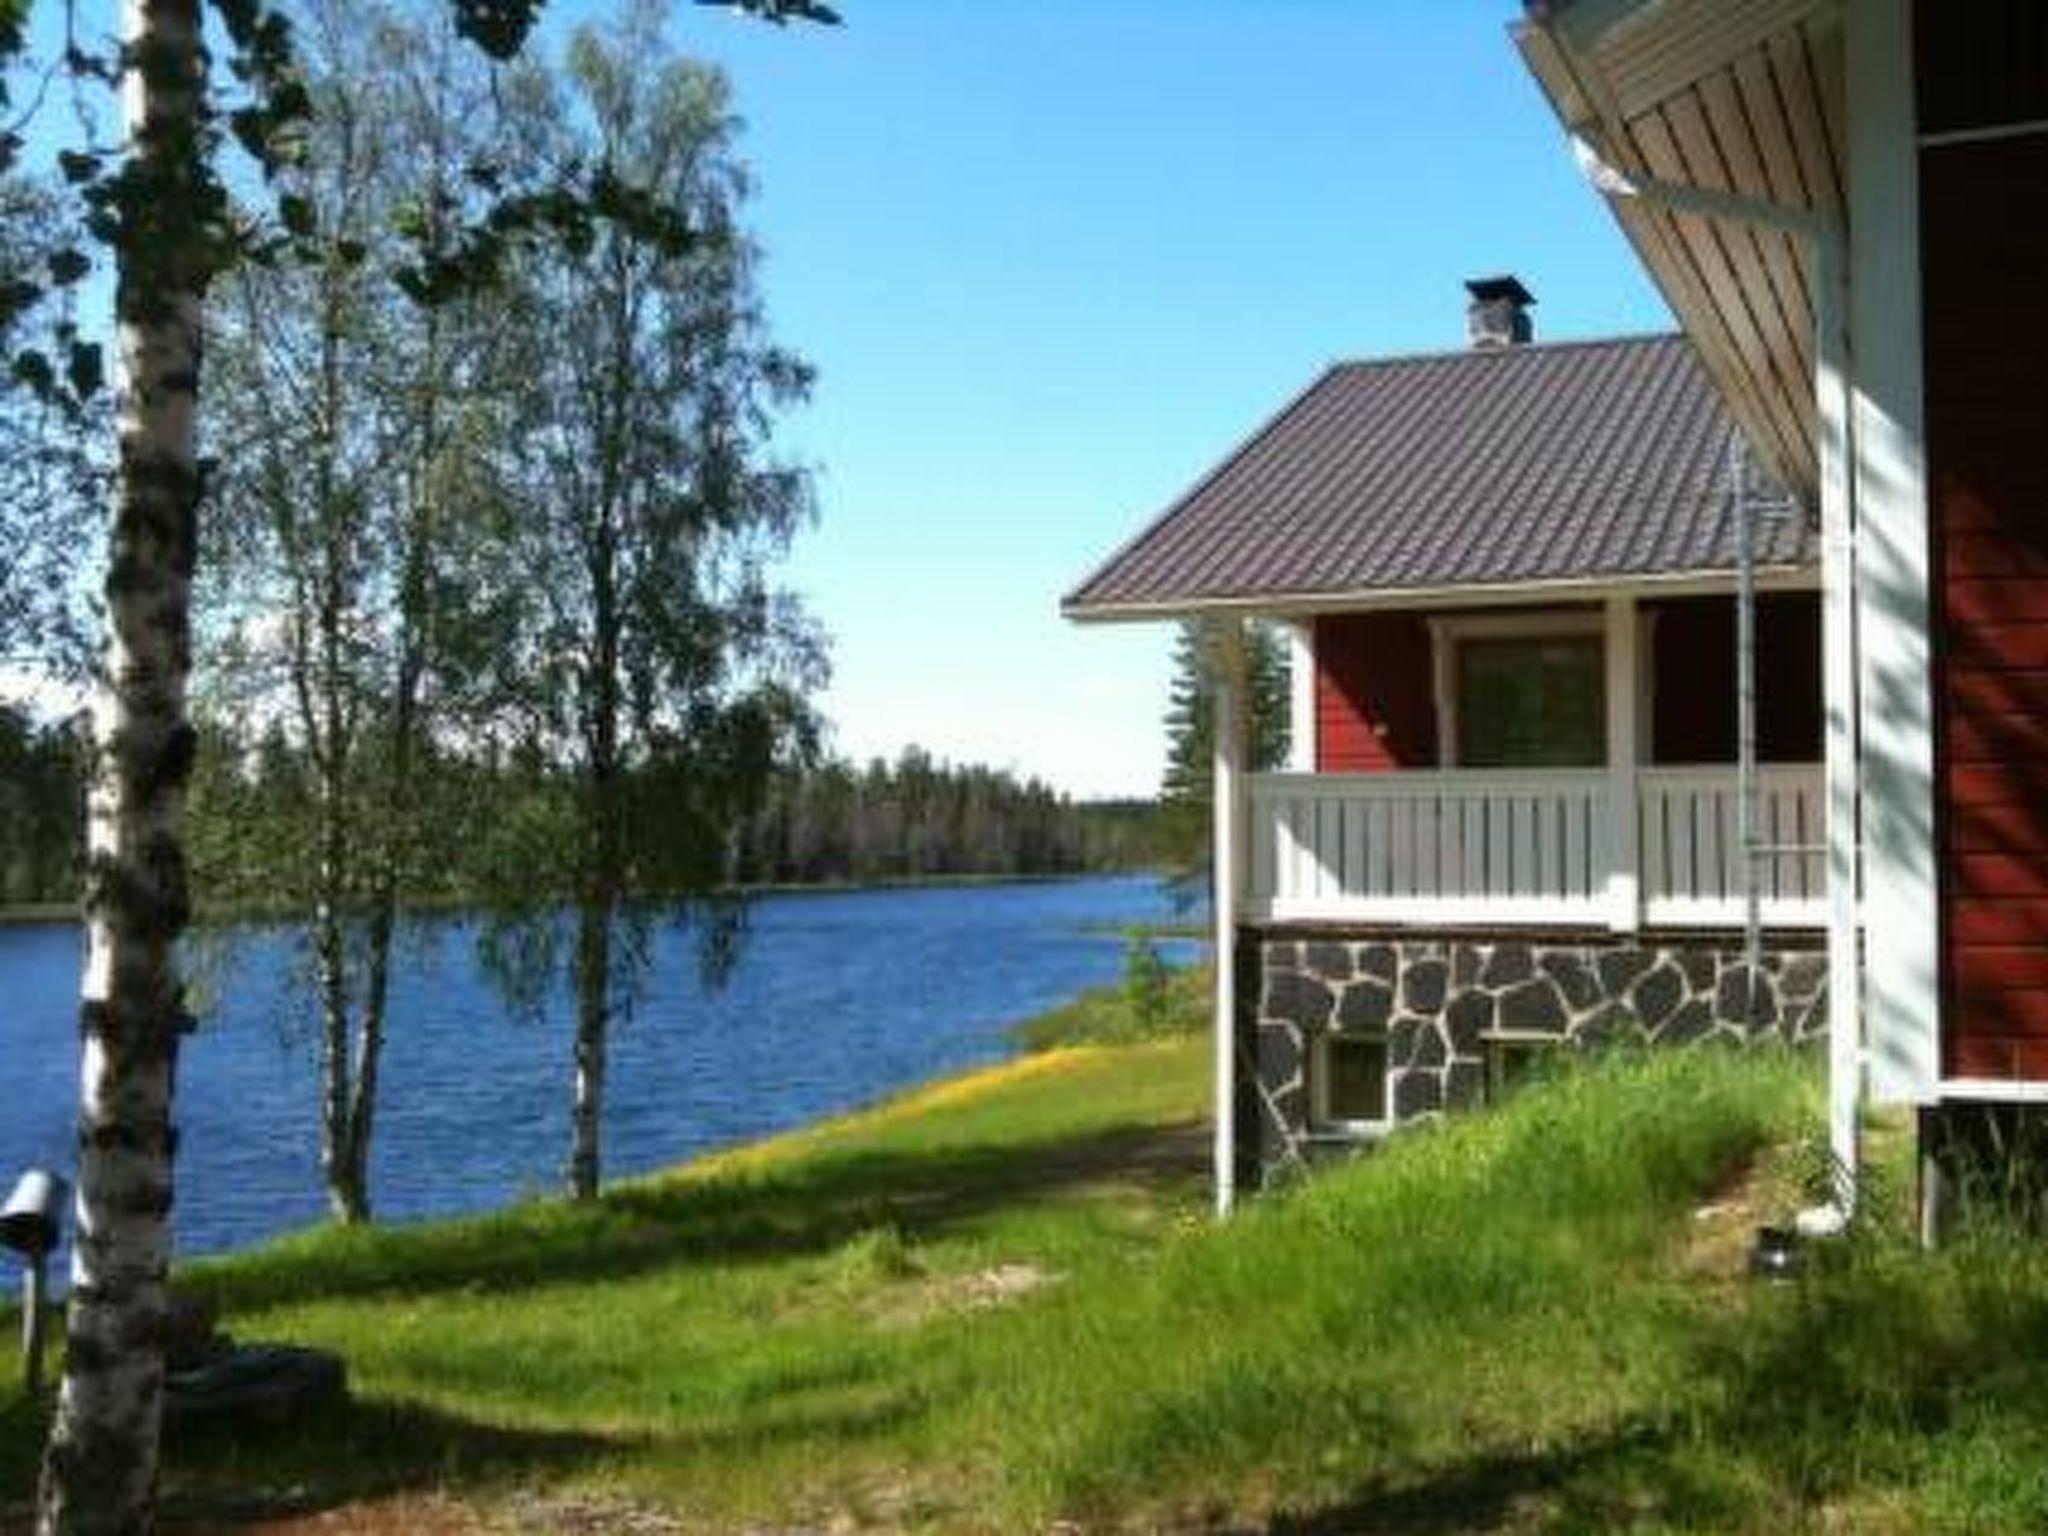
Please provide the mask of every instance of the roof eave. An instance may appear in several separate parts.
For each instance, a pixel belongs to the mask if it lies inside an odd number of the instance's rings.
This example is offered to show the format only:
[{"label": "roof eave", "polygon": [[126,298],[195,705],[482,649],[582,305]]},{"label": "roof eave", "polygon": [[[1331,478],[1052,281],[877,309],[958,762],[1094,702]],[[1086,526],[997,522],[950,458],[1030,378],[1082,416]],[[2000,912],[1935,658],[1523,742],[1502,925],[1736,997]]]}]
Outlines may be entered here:
[{"label": "roof eave", "polygon": [[[1070,597],[1061,601],[1062,616],[1076,623],[1168,622],[1232,616],[1297,620],[1328,613],[1400,609],[1436,609],[1594,601],[1607,596],[1664,597],[1727,592],[1738,577],[1733,567],[1714,567],[1680,572],[1597,575],[1437,586],[1282,592],[1094,602]],[[1820,586],[1817,562],[1779,563],[1757,566],[1757,584],[1765,590],[1811,590]]]},{"label": "roof eave", "polygon": [[[1628,177],[1726,191],[1839,217],[1843,154],[1839,134],[1840,0],[1557,0],[1528,7],[1528,19],[1510,28],[1517,45],[1568,133],[1583,138]],[[1780,233],[1669,212],[1643,199],[1609,196],[1608,206],[1688,335],[1755,451],[1781,482],[1811,500],[1817,484],[1808,258],[1797,242]],[[1766,97],[1768,123],[1760,126],[1745,109],[1756,92]]]}]

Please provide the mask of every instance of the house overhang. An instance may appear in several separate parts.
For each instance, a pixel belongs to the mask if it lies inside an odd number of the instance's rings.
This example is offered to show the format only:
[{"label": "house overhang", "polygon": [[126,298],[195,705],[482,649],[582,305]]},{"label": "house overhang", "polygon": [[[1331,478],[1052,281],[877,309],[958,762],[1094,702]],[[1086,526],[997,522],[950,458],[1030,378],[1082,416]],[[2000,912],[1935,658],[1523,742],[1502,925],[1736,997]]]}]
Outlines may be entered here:
[{"label": "house overhang", "polygon": [[[1569,134],[1622,177],[1769,203],[1839,225],[1845,212],[1847,176],[1847,115],[1842,0],[1529,0],[1526,20],[1512,28],[1517,45]],[[1684,211],[1609,191],[1608,205],[1689,336],[1757,453],[1782,483],[1811,504],[1819,488],[1815,386],[1815,274],[1808,242],[1785,230]]]},{"label": "house overhang", "polygon": [[[1326,614],[1397,610],[1552,605],[1596,602],[1615,595],[1643,599],[1730,593],[1739,577],[1732,569],[1676,573],[1571,577],[1494,583],[1464,582],[1440,586],[1386,587],[1354,590],[1231,594],[1149,602],[1063,603],[1063,616],[1080,623],[1136,623],[1234,617],[1303,620]],[[1756,568],[1757,585],[1763,590],[1815,590],[1821,584],[1817,566],[1772,564]]]}]

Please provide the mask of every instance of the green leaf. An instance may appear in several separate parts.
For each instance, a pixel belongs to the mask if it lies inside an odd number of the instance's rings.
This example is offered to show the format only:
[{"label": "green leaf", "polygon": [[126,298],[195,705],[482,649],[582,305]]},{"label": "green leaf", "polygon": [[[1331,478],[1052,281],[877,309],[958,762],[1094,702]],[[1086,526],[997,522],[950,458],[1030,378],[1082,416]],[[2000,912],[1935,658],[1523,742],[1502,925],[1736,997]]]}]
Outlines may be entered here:
[{"label": "green leaf", "polygon": [[540,0],[454,0],[456,31],[494,59],[508,60],[519,52],[538,17]]},{"label": "green leaf", "polygon": [[40,285],[23,279],[0,277],[0,328],[4,328],[34,305],[42,296],[43,291]]},{"label": "green leaf", "polygon": [[89,259],[81,252],[73,248],[67,248],[51,253],[46,259],[46,266],[53,281],[62,286],[69,286],[78,282],[91,271],[92,265]]},{"label": "green leaf", "polygon": [[297,194],[282,194],[278,200],[278,212],[280,221],[286,231],[296,238],[309,239],[315,234],[316,220],[313,206],[308,198]]},{"label": "green leaf", "polygon": [[238,47],[246,47],[254,34],[261,8],[254,0],[212,0],[214,10],[222,18],[230,37]]},{"label": "green leaf", "polygon": [[57,156],[59,169],[66,182],[75,186],[90,182],[98,175],[100,168],[100,158],[94,154],[61,149]]},{"label": "green leaf", "polygon": [[70,346],[67,376],[72,392],[81,400],[90,399],[100,391],[105,381],[104,361],[102,347],[96,343],[74,343]]},{"label": "green leaf", "polygon": [[48,398],[54,391],[54,372],[47,357],[40,350],[28,349],[15,356],[11,366],[13,377],[39,395]]},{"label": "green leaf", "polygon": [[263,160],[267,152],[269,131],[267,114],[255,107],[244,107],[231,112],[228,117],[230,131],[239,146],[254,159]]}]

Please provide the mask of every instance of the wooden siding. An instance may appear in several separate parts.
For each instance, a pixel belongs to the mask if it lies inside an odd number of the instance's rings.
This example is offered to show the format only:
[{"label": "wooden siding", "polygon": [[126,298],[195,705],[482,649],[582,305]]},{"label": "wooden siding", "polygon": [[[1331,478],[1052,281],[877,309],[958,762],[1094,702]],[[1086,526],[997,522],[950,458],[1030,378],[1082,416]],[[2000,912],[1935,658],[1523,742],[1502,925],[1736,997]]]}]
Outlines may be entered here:
[{"label": "wooden siding", "polygon": [[[2048,196],[2048,134],[1930,145],[1920,152],[1927,432],[1936,596],[1937,804],[1944,1004],[1944,1069],[1950,1076],[2048,1081],[2048,451]],[[1938,133],[2048,115],[2048,26],[2037,0],[1992,0],[1972,6],[1922,4],[1918,9],[1922,130]]]},{"label": "wooden siding", "polygon": [[1431,639],[1425,619],[1413,614],[1324,616],[1315,622],[1317,772],[1369,772],[1436,766],[1437,727],[1433,691]]},{"label": "wooden siding", "polygon": [[1938,134],[2048,118],[2048,8],[2038,0],[1922,0],[1916,11],[1920,129],[1923,133]]},{"label": "wooden siding", "polygon": [[[1672,764],[1727,763],[1736,759],[1737,694],[1734,601],[1726,596],[1666,600],[1645,606],[1654,615],[1651,697],[1651,762]],[[1757,647],[1759,757],[1764,762],[1811,762],[1821,757],[1822,701],[1819,594],[1811,592],[1778,592],[1759,595]]]},{"label": "wooden siding", "polygon": [[[1518,29],[1517,41],[1564,122],[1579,132],[1591,127],[1602,155],[1624,173],[1838,214],[1843,210],[1846,127],[1843,31],[1838,7],[1801,0],[1716,0],[1711,4],[1642,6],[1624,23],[1581,37],[1569,14]],[[1790,489],[1812,494],[1818,483],[1815,438],[1811,272],[1797,237],[1755,226],[1669,211],[1648,200],[1621,197],[1609,205],[1672,305],[1756,447]]]}]

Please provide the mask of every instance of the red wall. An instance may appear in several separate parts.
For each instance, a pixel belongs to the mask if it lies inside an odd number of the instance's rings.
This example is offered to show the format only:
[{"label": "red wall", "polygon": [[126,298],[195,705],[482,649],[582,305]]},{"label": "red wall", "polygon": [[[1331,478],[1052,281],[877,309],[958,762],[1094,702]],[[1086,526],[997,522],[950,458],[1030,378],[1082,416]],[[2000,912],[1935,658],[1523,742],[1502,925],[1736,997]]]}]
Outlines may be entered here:
[{"label": "red wall", "polygon": [[[1936,604],[1937,812],[1945,1008],[1944,1067],[1951,1075],[2048,1079],[2048,285],[2048,137],[2034,136],[1932,147],[1920,154],[1927,430]],[[1921,4],[1921,127],[1932,132],[2048,114],[2048,47],[2014,48],[2013,35],[2030,31],[2037,46],[2048,36],[2037,0],[1981,0],[1976,6]]]},{"label": "red wall", "polygon": [[[1317,770],[1347,772],[1434,767],[1438,763],[1431,641],[1426,619],[1413,613],[1321,617],[1315,626]],[[1663,763],[1733,762],[1736,755],[1735,615],[1732,597],[1668,599],[1648,606],[1654,614],[1651,761]],[[1758,613],[1759,751],[1766,762],[1816,762],[1822,756],[1822,698],[1819,596],[1815,592],[1761,594]]]},{"label": "red wall", "polygon": [[[1651,762],[1672,764],[1733,762],[1737,755],[1736,611],[1732,596],[1667,599],[1646,606],[1653,615]],[[1815,592],[1760,593],[1757,608],[1758,749],[1762,762],[1820,762],[1823,750],[1820,596]]]},{"label": "red wall", "polygon": [[1322,617],[1315,623],[1317,770],[1327,772],[1373,771],[1436,766],[1437,746],[1430,633],[1425,619],[1411,613]]}]

